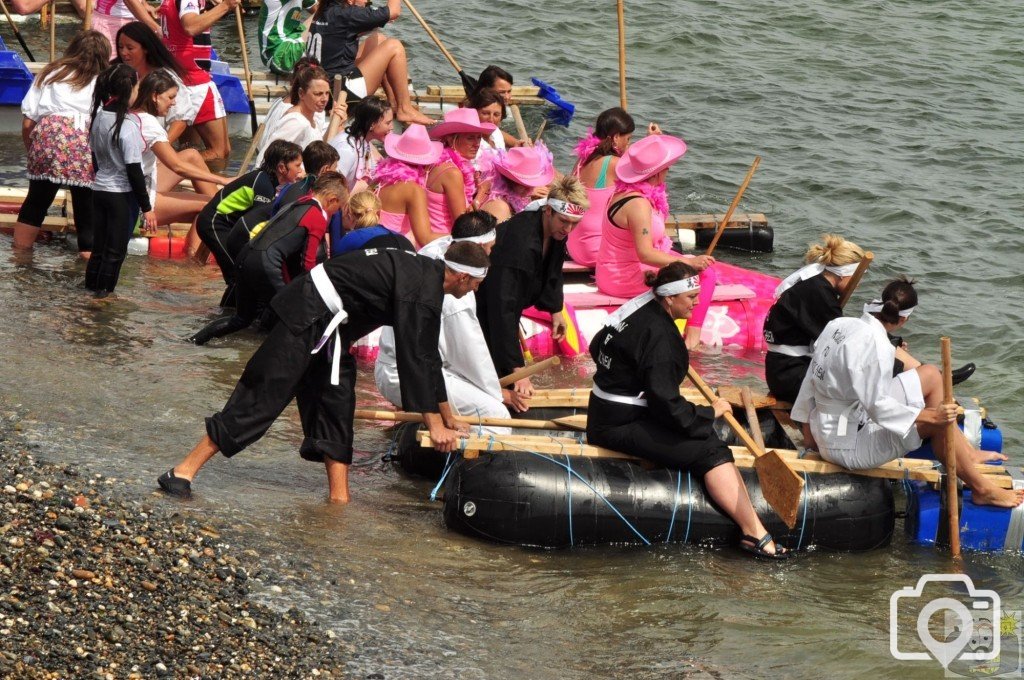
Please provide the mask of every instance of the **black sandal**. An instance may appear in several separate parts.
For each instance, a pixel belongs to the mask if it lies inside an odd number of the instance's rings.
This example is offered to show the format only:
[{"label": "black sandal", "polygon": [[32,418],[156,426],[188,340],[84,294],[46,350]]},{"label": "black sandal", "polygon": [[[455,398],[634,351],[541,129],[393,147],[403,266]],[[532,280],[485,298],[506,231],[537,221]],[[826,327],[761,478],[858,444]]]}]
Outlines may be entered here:
[{"label": "black sandal", "polygon": [[792,553],[776,543],[775,548],[776,552],[769,552],[764,548],[774,540],[771,534],[767,533],[759,540],[752,536],[746,535],[742,535],[740,546],[742,549],[760,559],[779,560],[785,560],[792,557]]},{"label": "black sandal", "polygon": [[170,495],[189,500],[192,496],[191,483],[188,479],[176,477],[172,468],[158,478],[158,483],[161,489]]}]

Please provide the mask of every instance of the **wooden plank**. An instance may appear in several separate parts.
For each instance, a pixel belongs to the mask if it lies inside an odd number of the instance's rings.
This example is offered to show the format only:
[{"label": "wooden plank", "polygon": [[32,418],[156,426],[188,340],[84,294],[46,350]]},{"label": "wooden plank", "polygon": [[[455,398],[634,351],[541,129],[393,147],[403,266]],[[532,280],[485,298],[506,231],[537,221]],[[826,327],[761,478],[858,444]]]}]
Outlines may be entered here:
[{"label": "wooden plank", "polygon": [[[717,228],[719,222],[725,217],[725,213],[704,213],[702,214],[682,214],[670,215],[666,221],[666,228],[673,229],[693,229]],[[726,228],[745,228],[752,225],[762,227],[768,226],[768,219],[764,213],[737,213],[732,216]]]},{"label": "wooden plank", "polygon": [[[589,400],[590,388],[556,388],[550,389],[536,390],[532,399],[537,400],[536,404],[531,400],[531,405],[538,405],[542,403],[552,406],[561,401],[571,404],[579,403],[580,398]],[[753,391],[755,409],[791,409],[791,404],[777,400],[772,395],[761,392]],[[719,391],[720,396],[730,402],[734,407],[743,408],[740,386],[720,386]],[[680,387],[680,394],[693,403],[704,406],[709,405],[699,391],[690,387]]]}]

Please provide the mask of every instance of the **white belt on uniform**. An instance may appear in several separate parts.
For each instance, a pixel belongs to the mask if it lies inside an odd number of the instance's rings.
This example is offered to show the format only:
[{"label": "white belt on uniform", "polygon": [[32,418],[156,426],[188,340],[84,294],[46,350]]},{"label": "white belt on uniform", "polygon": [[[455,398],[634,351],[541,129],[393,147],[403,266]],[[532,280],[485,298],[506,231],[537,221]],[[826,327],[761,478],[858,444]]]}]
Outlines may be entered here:
[{"label": "white belt on uniform", "polygon": [[634,397],[630,396],[620,395],[607,392],[598,387],[596,383],[592,386],[592,393],[604,400],[617,403],[645,407],[648,405],[647,400],[642,398],[642,393]]},{"label": "white belt on uniform", "polygon": [[332,349],[333,354],[332,361],[331,384],[336,386],[340,384],[340,358],[342,350],[341,336],[338,327],[342,324],[347,323],[348,315],[343,306],[342,300],[325,272],[323,264],[319,264],[310,271],[310,275],[319,294],[325,304],[334,315],[311,353],[317,354],[333,335],[334,343]]},{"label": "white belt on uniform", "polygon": [[834,416],[838,416],[837,431],[837,435],[842,437],[846,435],[849,419],[857,413],[861,406],[859,400],[855,400],[851,402],[827,399],[820,397],[814,396],[815,407],[819,412]]},{"label": "white belt on uniform", "polygon": [[766,345],[768,351],[792,357],[797,357],[810,356],[812,353],[810,346],[800,346],[786,345],[767,343]]}]

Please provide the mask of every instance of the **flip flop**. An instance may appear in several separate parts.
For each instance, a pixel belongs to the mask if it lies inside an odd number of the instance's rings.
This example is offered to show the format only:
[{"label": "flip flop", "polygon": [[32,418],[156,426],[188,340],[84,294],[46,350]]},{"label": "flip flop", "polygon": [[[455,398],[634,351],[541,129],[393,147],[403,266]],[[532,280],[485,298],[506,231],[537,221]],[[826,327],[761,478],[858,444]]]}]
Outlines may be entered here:
[{"label": "flip flop", "polygon": [[170,495],[189,500],[192,496],[191,484],[190,480],[176,477],[172,468],[158,478],[158,483],[161,489]]},{"label": "flip flop", "polygon": [[792,553],[776,543],[776,552],[769,552],[764,548],[774,540],[770,533],[766,533],[760,540],[748,535],[743,535],[741,539],[740,547],[745,551],[760,559],[779,560],[786,560],[792,557]]}]

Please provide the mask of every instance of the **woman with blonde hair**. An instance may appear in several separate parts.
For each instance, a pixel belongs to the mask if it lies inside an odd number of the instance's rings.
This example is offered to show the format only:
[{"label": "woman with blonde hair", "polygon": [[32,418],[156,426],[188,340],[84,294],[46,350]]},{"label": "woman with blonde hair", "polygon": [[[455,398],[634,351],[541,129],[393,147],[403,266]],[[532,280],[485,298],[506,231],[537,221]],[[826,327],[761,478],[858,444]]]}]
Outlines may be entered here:
[{"label": "woman with blonde hair", "polygon": [[768,351],[765,360],[766,381],[771,392],[779,399],[791,402],[795,400],[811,359],[814,342],[829,322],[843,315],[839,299],[864,256],[864,251],[859,245],[834,234],[826,234],[820,243],[811,244],[805,256],[807,265],[785,279],[776,290],[776,301],[767,315],[763,332]]},{"label": "woman with blonde hair", "polygon": [[44,218],[60,186],[70,188],[80,255],[87,260],[91,252],[93,239],[91,209],[94,172],[89,141],[89,122],[91,117],[93,93],[97,77],[109,65],[110,45],[106,37],[95,31],[82,31],[73,38],[63,57],[45,66],[27,93],[22,103],[23,122],[22,135],[26,149],[29,189],[15,223],[13,245],[15,249],[31,249],[37,237]]},{"label": "woman with blonde hair", "polygon": [[408,239],[394,232],[381,224],[381,214],[382,206],[379,197],[371,191],[363,190],[352,194],[343,210],[343,224],[349,231],[335,243],[331,242],[331,256],[335,257],[356,250],[370,248],[397,248],[405,250],[412,250],[412,245]]}]

